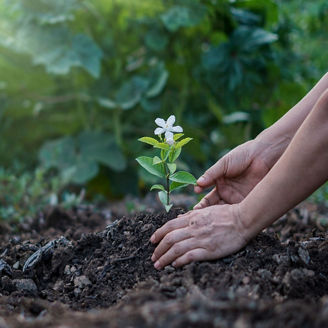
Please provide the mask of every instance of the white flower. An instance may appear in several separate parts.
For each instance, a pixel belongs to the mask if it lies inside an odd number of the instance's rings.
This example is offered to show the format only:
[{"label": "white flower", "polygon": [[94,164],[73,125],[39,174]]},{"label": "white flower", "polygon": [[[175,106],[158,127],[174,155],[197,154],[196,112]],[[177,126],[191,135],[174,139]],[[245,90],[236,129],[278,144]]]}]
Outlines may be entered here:
[{"label": "white flower", "polygon": [[174,143],[174,139],[173,138],[171,139],[166,139],[166,143],[169,145],[173,145]]},{"label": "white flower", "polygon": [[156,118],[155,123],[160,127],[155,129],[154,133],[155,135],[159,135],[165,133],[165,139],[167,143],[171,145],[174,143],[173,134],[174,133],[179,133],[183,132],[183,130],[181,126],[172,126],[175,122],[175,117],[176,116],[172,115],[167,119],[167,121],[161,118]]}]

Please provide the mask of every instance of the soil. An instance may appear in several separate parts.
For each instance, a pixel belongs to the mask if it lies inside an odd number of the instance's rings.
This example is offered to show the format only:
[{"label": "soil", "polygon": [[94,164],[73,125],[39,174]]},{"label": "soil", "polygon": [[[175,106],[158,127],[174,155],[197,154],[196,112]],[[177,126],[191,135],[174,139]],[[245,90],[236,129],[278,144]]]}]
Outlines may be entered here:
[{"label": "soil", "polygon": [[[234,255],[216,261],[192,263],[182,268],[176,269],[170,266],[161,271],[154,270],[150,257],[155,247],[149,243],[150,236],[157,228],[184,211],[180,207],[169,212],[144,212],[129,216],[113,217],[109,211],[99,211],[90,207],[81,207],[70,210],[53,208],[14,229],[4,224],[0,228],[0,328],[13,327],[218,327],[246,328],[251,327],[328,327],[328,251],[327,212],[308,204],[304,204],[290,212],[258,236],[243,249]],[[58,242],[49,244],[53,239]]]}]

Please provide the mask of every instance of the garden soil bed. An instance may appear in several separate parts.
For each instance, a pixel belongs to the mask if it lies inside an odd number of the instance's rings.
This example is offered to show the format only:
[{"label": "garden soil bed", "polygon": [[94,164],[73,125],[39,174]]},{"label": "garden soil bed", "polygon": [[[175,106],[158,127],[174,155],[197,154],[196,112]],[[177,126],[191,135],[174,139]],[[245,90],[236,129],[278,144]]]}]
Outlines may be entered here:
[{"label": "garden soil bed", "polygon": [[[184,210],[176,209],[167,214],[146,212],[130,216],[121,216],[115,219],[106,212],[87,207],[80,207],[73,210],[50,209],[36,218],[14,229],[3,224],[0,228],[0,328],[13,327],[185,327],[232,327],[236,328],[259,327],[328,327],[328,234],[325,228],[328,216],[306,203],[290,212],[271,227],[257,237],[244,249],[232,256],[216,261],[193,263],[178,269],[169,266],[161,271],[156,271],[150,259],[154,246],[149,243],[150,236],[157,228]],[[54,240],[58,243],[48,243]]]}]

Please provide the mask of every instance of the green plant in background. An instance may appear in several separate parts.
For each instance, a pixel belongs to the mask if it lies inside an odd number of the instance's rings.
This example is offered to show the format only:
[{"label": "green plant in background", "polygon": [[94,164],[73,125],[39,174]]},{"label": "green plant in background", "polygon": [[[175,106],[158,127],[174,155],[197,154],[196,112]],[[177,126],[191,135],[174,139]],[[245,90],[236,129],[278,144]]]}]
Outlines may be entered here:
[{"label": "green plant in background", "polygon": [[47,205],[55,206],[59,205],[63,207],[71,207],[79,204],[83,201],[84,193],[83,189],[78,195],[72,192],[65,191],[64,188],[67,184],[67,181],[50,174],[46,170],[38,169],[31,173],[26,172],[22,174],[15,174],[10,171],[0,168],[0,220],[15,221],[21,221],[26,218],[34,216]]},{"label": "green plant in background", "polygon": [[250,139],[281,116],[302,97],[313,83],[325,72],[326,66],[323,54],[327,46],[327,27],[328,13],[326,0],[266,0],[144,0],[140,1],[124,0],[55,0],[0,0],[0,165],[10,169],[14,160],[23,163],[22,171],[34,172],[38,166],[55,173],[69,185],[76,184],[92,196],[102,193],[108,198],[123,196],[127,191],[136,194],[155,181],[137,166],[134,160],[143,149],[136,139],[141,135],[150,135],[155,117],[168,117],[173,112],[180,122],[183,116],[185,134],[192,133],[195,139],[191,147],[187,147],[177,162],[185,170],[200,174],[223,154],[237,145]]},{"label": "green plant in background", "polygon": [[193,139],[188,137],[180,140],[184,135],[182,127],[178,126],[173,126],[175,122],[175,116],[171,115],[166,122],[163,118],[158,118],[154,121],[159,127],[155,129],[154,134],[159,136],[159,140],[151,137],[143,137],[138,140],[144,143],[152,145],[155,149],[160,149],[160,157],[158,156],[151,157],[145,156],[138,157],[136,160],[143,168],[153,175],[165,179],[165,185],[157,184],[153,185],[150,190],[159,190],[158,195],[167,212],[174,206],[170,202],[170,196],[171,192],[191,184],[196,185],[196,180],[194,176],[188,172],[182,171],[176,171],[177,167],[176,162],[181,153],[182,147],[190,142]]}]

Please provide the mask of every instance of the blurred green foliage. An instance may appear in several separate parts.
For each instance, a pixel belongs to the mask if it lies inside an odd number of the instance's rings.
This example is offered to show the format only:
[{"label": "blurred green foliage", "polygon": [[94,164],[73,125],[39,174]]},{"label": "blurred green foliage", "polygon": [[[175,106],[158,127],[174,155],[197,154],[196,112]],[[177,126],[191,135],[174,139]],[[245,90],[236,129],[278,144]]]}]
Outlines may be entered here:
[{"label": "blurred green foliage", "polygon": [[80,204],[83,199],[84,193],[83,189],[79,195],[78,194],[61,189],[66,185],[66,182],[61,180],[58,176],[54,176],[48,171],[41,169],[36,169],[34,173],[25,172],[17,176],[11,171],[0,169],[0,220],[19,221],[23,218],[32,217],[45,206],[50,205],[55,206],[59,205],[65,208]]},{"label": "blurred green foliage", "polygon": [[151,135],[155,127],[154,119],[175,114],[179,125],[183,126],[186,133],[194,138],[193,144],[187,147],[179,164],[181,168],[188,167],[196,176],[228,150],[256,135],[264,128],[270,125],[296,103],[326,70],[325,53],[327,46],[328,6],[325,0],[306,1],[302,0],[281,1],[267,0],[154,0],[95,0],[0,0],[0,165],[10,171],[15,162],[23,163],[23,171],[55,169],[61,182],[86,186],[89,194],[101,193],[108,197],[137,192],[152,179],[139,169],[134,159],[146,150],[137,140],[140,136]]}]

